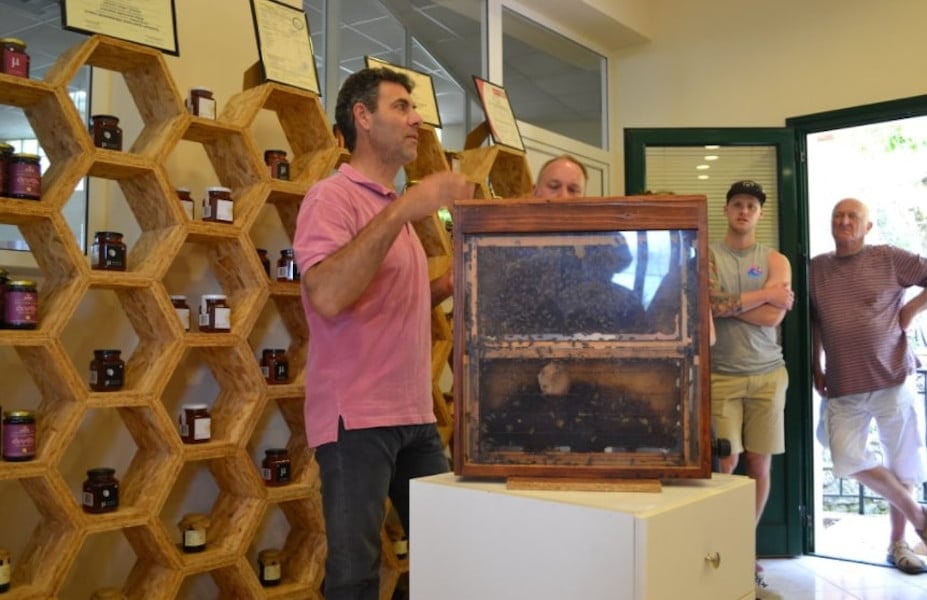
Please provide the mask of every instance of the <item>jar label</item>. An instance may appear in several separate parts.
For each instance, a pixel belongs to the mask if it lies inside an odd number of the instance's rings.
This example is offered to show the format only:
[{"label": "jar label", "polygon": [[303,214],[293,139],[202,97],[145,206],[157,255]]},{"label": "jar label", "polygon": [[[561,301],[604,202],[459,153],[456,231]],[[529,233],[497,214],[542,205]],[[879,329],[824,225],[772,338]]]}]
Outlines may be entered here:
[{"label": "jar label", "polygon": [[37,293],[30,291],[8,291],[4,295],[4,317],[3,321],[8,325],[17,326],[37,323]]},{"label": "jar label", "polygon": [[188,218],[192,220],[194,217],[194,202],[191,200],[180,200],[180,203],[184,211]]},{"label": "jar label", "polygon": [[8,560],[0,565],[0,585],[5,585],[10,583],[11,579],[11,564]]},{"label": "jar label", "polygon": [[207,440],[211,439],[211,418],[197,418],[193,420],[193,440]]},{"label": "jar label", "polygon": [[32,198],[36,198],[40,197],[41,189],[41,174],[39,164],[31,162],[26,162],[21,161],[10,161],[8,164],[8,180],[7,184],[8,188],[7,193],[10,196],[24,196]]},{"label": "jar label", "polygon": [[10,424],[4,424],[2,428],[3,436],[3,456],[6,458],[17,458],[30,457],[34,456],[36,448],[36,431],[34,423],[14,423]]},{"label": "jar label", "polygon": [[288,363],[283,361],[277,361],[274,365],[274,374],[273,379],[277,382],[286,382],[288,379]]},{"label": "jar label", "polygon": [[281,579],[282,574],[281,565],[278,563],[272,564],[263,565],[263,579],[266,581],[277,581]]},{"label": "jar label", "polygon": [[203,529],[189,529],[184,531],[183,542],[183,547],[200,547],[206,545],[206,531]]},{"label": "jar label", "polygon": [[82,495],[82,505],[89,507],[94,507],[94,496],[92,492],[86,491]]},{"label": "jar label", "polygon": [[201,311],[198,316],[198,325],[201,327],[209,327],[209,312]]},{"label": "jar label", "polygon": [[3,73],[23,77],[29,77],[29,62],[28,57],[25,53],[9,50],[3,50]]},{"label": "jar label", "polygon": [[189,331],[190,327],[190,308],[174,308],[177,315],[181,325],[184,331]]},{"label": "jar label", "polygon": [[213,325],[214,329],[226,330],[230,330],[231,326],[231,309],[227,307],[216,307],[212,310],[213,316],[214,314]]},{"label": "jar label", "polygon": [[203,118],[214,119],[216,118],[216,101],[217,100],[203,97],[198,97],[195,102],[195,114]]},{"label": "jar label", "polygon": [[203,200],[201,214],[202,212],[202,218],[205,220],[212,218],[212,208],[208,200]]},{"label": "jar label", "polygon": [[216,212],[215,219],[219,221],[233,223],[233,210],[234,202],[227,200],[216,200]]}]

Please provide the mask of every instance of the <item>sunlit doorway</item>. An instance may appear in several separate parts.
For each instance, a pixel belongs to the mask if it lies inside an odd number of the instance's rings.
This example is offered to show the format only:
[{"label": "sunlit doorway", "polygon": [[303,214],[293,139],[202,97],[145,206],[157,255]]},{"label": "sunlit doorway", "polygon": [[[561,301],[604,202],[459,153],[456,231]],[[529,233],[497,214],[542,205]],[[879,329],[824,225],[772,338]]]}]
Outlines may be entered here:
[{"label": "sunlit doorway", "polygon": [[[810,133],[805,136],[807,167],[809,235],[809,257],[833,250],[830,228],[830,212],[837,200],[848,197],[858,198],[868,205],[874,226],[866,241],[871,244],[889,243],[923,255],[927,254],[927,116],[918,116]],[[882,563],[885,559],[889,527],[886,502],[869,489],[861,488],[854,480],[834,478],[831,472],[829,452],[820,443],[814,443],[814,550],[816,554],[863,562]],[[912,346],[927,368],[927,315],[921,314],[909,332]],[[926,394],[923,379],[911,383],[919,388],[917,407],[923,434]],[[927,550],[914,533],[909,531],[908,542],[920,555],[927,555]],[[818,427],[820,398],[814,393],[814,429]],[[916,489],[917,500],[925,503],[925,487]],[[873,448],[878,448],[877,439],[870,438]],[[911,288],[912,295],[921,288]]]}]

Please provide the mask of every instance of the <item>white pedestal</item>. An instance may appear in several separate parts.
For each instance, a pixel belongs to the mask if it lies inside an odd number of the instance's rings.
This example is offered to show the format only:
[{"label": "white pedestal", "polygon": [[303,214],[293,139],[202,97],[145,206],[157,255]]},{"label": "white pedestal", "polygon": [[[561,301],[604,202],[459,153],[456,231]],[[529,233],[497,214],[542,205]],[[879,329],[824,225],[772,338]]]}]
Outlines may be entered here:
[{"label": "white pedestal", "polygon": [[[738,600],[754,598],[755,531],[754,526],[754,482],[748,478],[715,474],[711,480],[684,480],[665,482],[660,493],[509,491],[504,483],[460,479],[451,473],[411,481],[410,582],[412,600],[522,600],[562,600],[572,598],[587,600]],[[709,558],[715,556],[721,559],[716,567]]]}]

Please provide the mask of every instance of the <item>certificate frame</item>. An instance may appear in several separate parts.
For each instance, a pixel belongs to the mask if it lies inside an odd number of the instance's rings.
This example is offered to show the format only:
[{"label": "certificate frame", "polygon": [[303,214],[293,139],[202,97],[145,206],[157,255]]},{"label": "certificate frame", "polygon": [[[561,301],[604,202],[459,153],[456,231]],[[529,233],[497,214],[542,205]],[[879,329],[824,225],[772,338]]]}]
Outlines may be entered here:
[{"label": "certificate frame", "polygon": [[525,146],[519,130],[517,121],[504,88],[473,74],[474,82],[480,102],[485,114],[487,123],[494,143],[525,152]]},{"label": "certificate frame", "polygon": [[86,0],[61,0],[61,20],[63,29],[88,34],[100,34],[154,48],[170,55],[179,56],[175,3],[174,0]]},{"label": "certificate frame", "polygon": [[275,0],[250,0],[258,52],[263,80],[275,82],[309,91],[321,96],[307,14],[300,8]]},{"label": "certificate frame", "polygon": [[429,74],[405,67],[402,67],[372,56],[365,55],[365,64],[369,68],[383,67],[406,75],[413,83],[412,95],[415,109],[420,115],[424,123],[439,128],[443,126],[438,108],[436,94],[432,78]]}]

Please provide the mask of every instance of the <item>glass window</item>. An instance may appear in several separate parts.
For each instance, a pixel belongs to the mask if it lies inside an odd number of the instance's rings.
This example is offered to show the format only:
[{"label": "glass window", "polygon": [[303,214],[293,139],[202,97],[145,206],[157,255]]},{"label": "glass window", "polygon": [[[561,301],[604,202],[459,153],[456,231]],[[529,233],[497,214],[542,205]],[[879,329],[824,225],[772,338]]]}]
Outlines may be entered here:
[{"label": "glass window", "polygon": [[517,119],[596,147],[607,149],[607,125],[605,95],[607,61],[603,56],[508,9],[503,9],[503,72],[504,86]]}]

